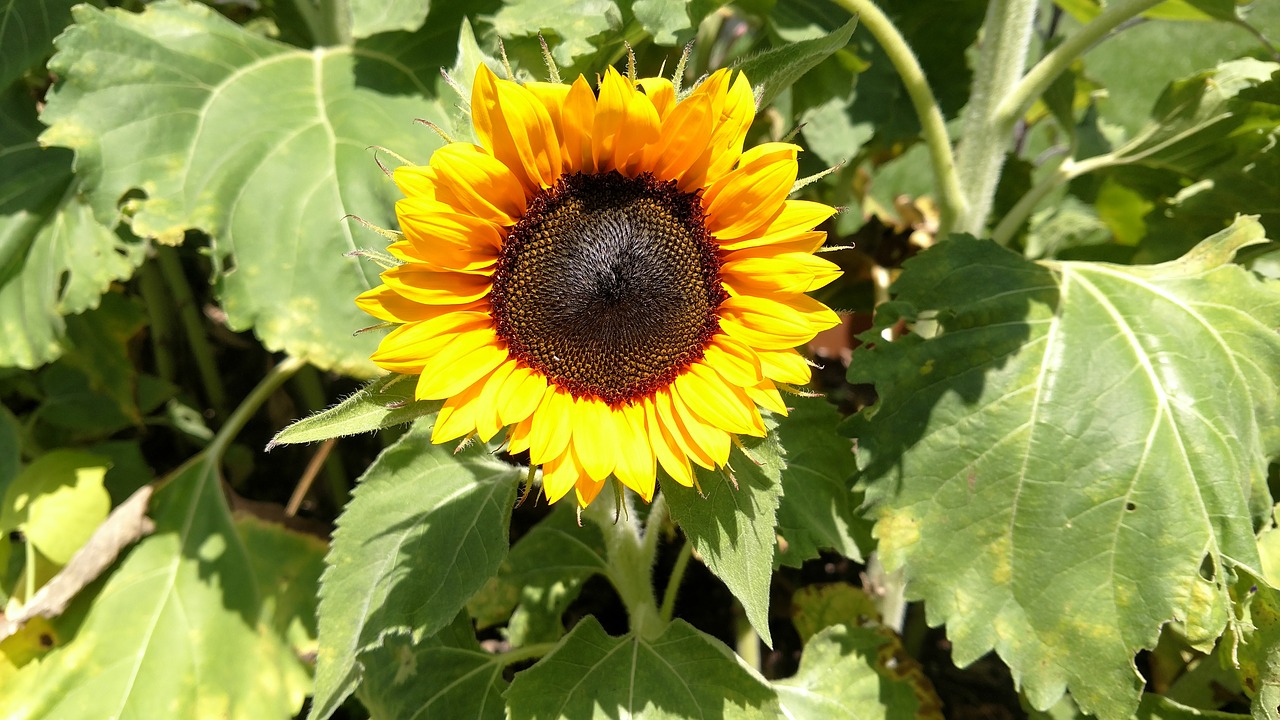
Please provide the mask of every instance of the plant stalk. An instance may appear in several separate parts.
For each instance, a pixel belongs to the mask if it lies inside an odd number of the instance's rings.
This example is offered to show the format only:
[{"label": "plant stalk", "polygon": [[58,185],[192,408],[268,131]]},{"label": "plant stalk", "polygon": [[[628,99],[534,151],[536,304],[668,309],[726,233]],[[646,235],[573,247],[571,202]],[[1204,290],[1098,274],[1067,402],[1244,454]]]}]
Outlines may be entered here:
[{"label": "plant stalk", "polygon": [[995,109],[1021,78],[1033,30],[1036,0],[991,0],[983,26],[983,36],[975,68],[972,88],[963,123],[962,141],[957,151],[957,175],[966,195],[963,214],[954,226],[957,231],[980,235],[985,227],[1007,152],[1013,141],[1013,120],[998,116]]},{"label": "plant stalk", "polygon": [[606,576],[614,587],[627,610],[631,631],[641,638],[655,639],[666,627],[658,611],[652,584],[652,571],[657,538],[651,541],[649,536],[658,534],[667,512],[665,501],[660,493],[655,499],[649,515],[649,529],[642,533],[634,508],[630,507],[630,495],[624,492],[621,516],[615,517],[604,502],[591,503],[582,514],[598,526],[604,535],[609,567]]},{"label": "plant stalk", "polygon": [[205,398],[216,415],[220,417],[225,414],[226,399],[224,388],[195,298],[187,281],[176,249],[169,247],[157,247],[156,260],[178,312],[205,394]]},{"label": "plant stalk", "polygon": [[217,459],[222,457],[232,441],[261,405],[290,377],[306,365],[306,361],[296,357],[287,357],[270,370],[263,379],[236,408],[218,431],[207,449],[209,457]]},{"label": "plant stalk", "polygon": [[954,154],[941,110],[914,53],[892,22],[871,0],[835,0],[836,4],[859,17],[859,24],[866,28],[883,48],[903,82],[921,124],[923,137],[928,147],[938,201],[940,217],[938,237],[945,237],[966,213],[965,200]]}]

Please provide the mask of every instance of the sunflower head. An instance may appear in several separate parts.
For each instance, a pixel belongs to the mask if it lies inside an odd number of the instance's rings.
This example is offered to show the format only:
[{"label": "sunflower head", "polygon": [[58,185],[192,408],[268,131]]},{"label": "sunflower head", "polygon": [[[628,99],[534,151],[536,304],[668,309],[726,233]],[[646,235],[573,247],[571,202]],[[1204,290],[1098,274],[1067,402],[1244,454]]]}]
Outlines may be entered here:
[{"label": "sunflower head", "polygon": [[505,430],[510,452],[528,452],[531,464],[542,467],[542,490],[551,502],[574,490],[581,506],[591,502],[611,475],[650,501],[659,464],[678,483],[693,486],[692,464],[711,469],[725,464],[736,435],[765,435],[759,407],[786,414],[778,388],[809,382],[809,365],[795,349],[839,321],[831,310],[804,294],[837,278],[838,267],[813,255],[826,235],[813,229],[835,212],[829,205],[787,199],[797,176],[797,145],[770,142],[743,151],[744,138],[756,112],[751,87],[744,75],[718,70],[680,101],[672,83],[659,77],[631,81],[608,67],[595,90],[581,75],[571,84],[503,81],[482,64],[473,83],[470,114],[479,144],[453,142],[434,152],[429,165],[400,167],[393,176],[406,197],[395,206],[403,237],[388,248],[403,263],[382,273],[382,283],[356,300],[369,313],[395,325],[371,359],[388,371],[418,375],[416,398],[445,400],[432,433],[436,444],[475,434],[485,441]]}]

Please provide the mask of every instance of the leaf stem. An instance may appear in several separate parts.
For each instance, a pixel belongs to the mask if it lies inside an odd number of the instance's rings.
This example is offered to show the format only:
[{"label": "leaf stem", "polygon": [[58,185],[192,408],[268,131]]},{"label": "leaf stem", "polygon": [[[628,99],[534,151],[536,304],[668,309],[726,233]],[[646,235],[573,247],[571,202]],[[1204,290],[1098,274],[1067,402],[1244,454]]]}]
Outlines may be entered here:
[{"label": "leaf stem", "polygon": [[955,157],[942,112],[915,55],[892,21],[870,0],[835,0],[837,5],[859,16],[859,23],[868,30],[882,47],[902,80],[921,124],[923,137],[928,147],[938,199],[940,217],[938,237],[944,237],[951,231],[958,219],[966,214],[964,194],[962,190]]},{"label": "leaf stem", "polygon": [[138,286],[147,311],[149,323],[149,338],[158,377],[168,382],[174,382],[176,375],[176,366],[172,350],[174,342],[173,335],[172,301],[168,294],[156,263],[144,263],[140,269]]},{"label": "leaf stem", "polygon": [[188,344],[205,392],[205,398],[216,415],[220,417],[225,414],[226,399],[225,392],[196,302],[185,275],[175,247],[157,247],[156,261],[177,309],[179,318],[187,338]]},{"label": "leaf stem", "polygon": [[206,450],[209,458],[220,459],[231,442],[262,404],[291,376],[306,365],[306,361],[295,357],[287,357],[270,370],[263,379],[236,408],[218,431]]},{"label": "leaf stem", "polygon": [[681,548],[671,571],[661,604],[659,614],[663,621],[669,623],[673,617],[675,601],[690,559],[692,555],[692,544],[686,540]]},{"label": "leaf stem", "polygon": [[762,663],[760,648],[761,641],[759,635],[749,621],[740,603],[735,600],[735,651],[740,657],[744,663],[757,671],[761,669]]},{"label": "leaf stem", "polygon": [[[595,523],[603,532],[609,562],[606,576],[614,587],[627,610],[631,629],[637,636],[651,639],[659,636],[666,626],[659,615],[653,591],[652,572],[656,538],[650,542],[649,535],[658,533],[658,529],[665,520],[666,508],[661,495],[656,498],[650,512],[650,529],[642,536],[634,507],[629,507],[631,495],[624,492],[621,517],[615,517],[604,502],[591,503],[583,512],[583,516]],[[655,515],[659,522],[654,524]]]},{"label": "leaf stem", "polygon": [[550,653],[555,647],[557,643],[537,643],[499,653],[493,655],[494,660],[502,665],[507,666],[535,658],[540,658]]},{"label": "leaf stem", "polygon": [[1158,4],[1163,0],[1117,0],[1107,5],[1105,10],[1047,54],[1012,87],[1000,100],[994,111],[993,120],[1010,125],[1079,57],[1105,36],[1125,22]]},{"label": "leaf stem", "polygon": [[1113,152],[1079,161],[1066,158],[1048,175],[1043,178],[1025,193],[995,227],[991,234],[993,240],[1003,246],[1008,245],[1021,225],[1031,214],[1042,200],[1060,186],[1084,174],[1115,164],[1119,160]]},{"label": "leaf stem", "polygon": [[983,23],[983,36],[974,70],[971,92],[962,127],[962,140],[956,156],[958,179],[966,194],[964,212],[954,226],[957,231],[979,235],[985,227],[1007,151],[1012,142],[1013,121],[997,114],[995,109],[1021,78],[1033,29],[1037,0],[992,0]]}]

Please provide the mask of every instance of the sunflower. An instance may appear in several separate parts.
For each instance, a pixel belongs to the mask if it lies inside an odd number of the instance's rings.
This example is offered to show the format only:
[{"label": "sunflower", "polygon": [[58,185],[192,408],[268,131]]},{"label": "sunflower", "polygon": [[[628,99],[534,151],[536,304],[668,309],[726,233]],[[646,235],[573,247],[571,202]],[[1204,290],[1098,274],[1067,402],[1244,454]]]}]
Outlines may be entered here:
[{"label": "sunflower", "polygon": [[357,304],[373,316],[398,326],[383,338],[371,360],[390,372],[418,375],[416,398],[445,400],[432,430],[435,444],[475,435],[486,441],[505,430],[510,453],[528,452],[531,466],[541,466],[543,493],[553,503],[574,489],[581,506],[591,503],[611,475],[649,502],[653,495],[658,464],[679,484],[694,486],[691,463],[710,469],[725,465],[736,436],[765,436],[760,407],[786,414],[779,390],[810,381],[809,364],[795,349],[839,320],[830,309],[804,294],[835,280],[840,269],[815,255],[826,234],[812,229],[836,212],[826,204],[788,199],[797,175],[797,145],[771,141],[743,152],[744,138],[756,112],[748,78],[721,69],[680,100],[674,83],[662,78],[629,79],[608,67],[594,90],[582,75],[570,84],[502,80],[482,64],[473,85],[469,111],[478,143],[452,142],[434,152],[428,165],[399,167],[393,179],[406,196],[395,205],[402,235],[388,250],[403,263],[382,273],[382,284],[358,297]]}]

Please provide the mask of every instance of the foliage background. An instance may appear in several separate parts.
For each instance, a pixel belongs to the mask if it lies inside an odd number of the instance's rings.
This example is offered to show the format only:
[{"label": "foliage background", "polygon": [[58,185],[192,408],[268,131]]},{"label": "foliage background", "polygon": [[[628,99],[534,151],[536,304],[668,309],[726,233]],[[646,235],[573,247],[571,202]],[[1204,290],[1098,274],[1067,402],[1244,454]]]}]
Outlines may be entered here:
[{"label": "foliage background", "polygon": [[[938,232],[948,209],[911,94],[878,36],[849,18],[864,3],[811,0],[517,0],[74,4],[66,0],[18,0],[0,7],[0,523],[0,599],[6,606],[0,653],[0,715],[7,717],[298,717],[463,717],[706,716],[875,717],[1184,717],[1277,716],[1280,675],[1275,498],[1280,307],[1274,237],[1280,230],[1280,2],[1154,1],[1059,75],[999,136],[1000,173],[991,218],[956,224],[982,240]],[[539,32],[566,77],[623,62],[629,43],[643,75],[670,68],[693,39],[686,79],[738,62],[765,91],[752,142],[799,134],[806,175],[836,168],[800,192],[847,209],[826,229],[846,277],[821,299],[846,312],[846,328],[815,343],[821,399],[802,399],[769,440],[735,455],[736,490],[718,475],[702,478],[708,499],[672,492],[645,536],[624,537],[608,517],[513,503],[522,471],[479,448],[423,450],[433,407],[408,403],[393,377],[359,391],[376,338],[350,299],[376,281],[377,265],[350,254],[386,241],[343,215],[392,228],[395,190],[378,167],[398,154],[422,164],[441,143],[416,118],[469,138],[466,109],[438,69],[466,87],[480,62],[502,71],[498,41],[520,77],[543,79]],[[974,111],[986,2],[878,3],[916,53],[961,157],[983,143]],[[1092,0],[1034,3],[1031,64],[1106,17]],[[287,423],[346,398],[341,410],[293,427],[292,442],[380,429],[335,443],[262,448]],[[655,588],[677,619],[648,634],[627,613]],[[617,568],[657,554],[652,580]]]}]

